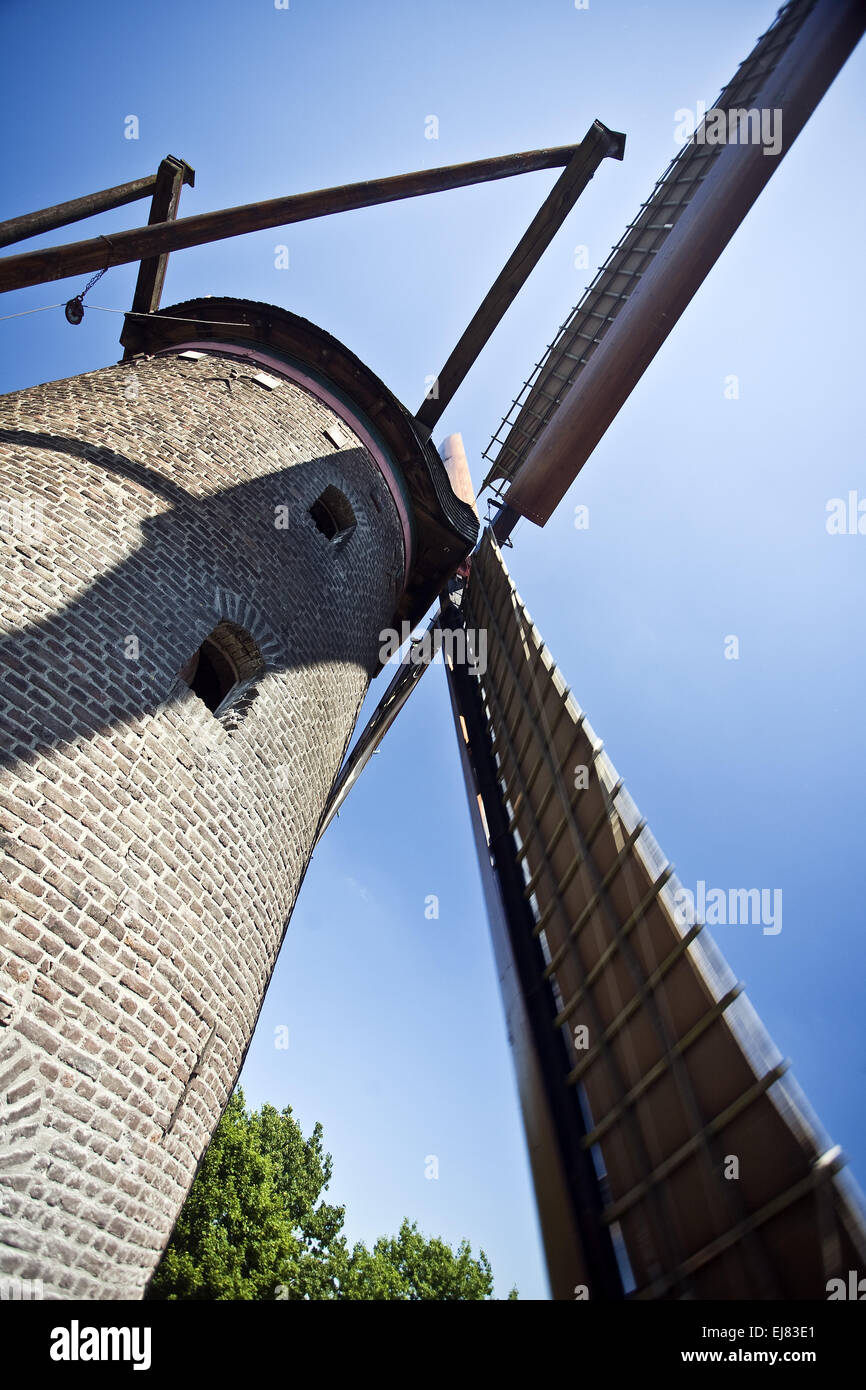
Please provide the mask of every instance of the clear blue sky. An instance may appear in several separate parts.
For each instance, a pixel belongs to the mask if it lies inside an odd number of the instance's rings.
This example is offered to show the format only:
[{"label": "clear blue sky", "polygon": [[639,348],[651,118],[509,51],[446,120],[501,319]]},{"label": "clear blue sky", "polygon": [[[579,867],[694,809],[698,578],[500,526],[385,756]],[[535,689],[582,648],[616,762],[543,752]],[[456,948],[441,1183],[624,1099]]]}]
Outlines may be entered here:
[{"label": "clear blue sky", "polygon": [[[783,931],[721,926],[713,933],[831,1134],[866,1179],[862,821],[866,780],[863,625],[866,536],[828,536],[826,501],[866,489],[862,336],[866,205],[861,148],[866,50],[850,60],[544,533],[522,522],[507,560],[524,599],[649,824],[686,885],[781,887]],[[564,0],[441,0],[435,5],[294,0],[285,12],[268,0],[127,4],[2,1],[3,218],[149,173],[169,151],[196,166],[197,187],[182,194],[185,213],[422,167],[578,140],[595,117],[628,134],[625,163],[604,165],[444,418],[437,436],[462,431],[477,484],[481,451],[530,368],[676,149],[674,111],[712,100],[776,12],[773,0],[696,6],[693,0],[592,0],[587,12]],[[349,1235],[370,1240],[410,1215],[428,1233],[486,1248],[502,1295],[514,1281],[525,1298],[548,1296],[513,1080],[441,668],[426,677],[314,857],[243,1073],[247,1101],[292,1104],[306,1130],[320,1119],[336,1163],[331,1198],[347,1203]],[[555,176],[548,173],[246,237],[172,256],[163,304],[210,292],[270,301],[309,317],[345,341],[414,409]],[[56,311],[0,323],[3,391],[117,361],[120,316],[91,311],[76,329]],[[85,277],[3,297],[2,314],[62,301],[82,289]],[[89,296],[94,305],[129,307],[134,268],[111,271]],[[138,224],[144,204],[72,228],[71,238]],[[590,506],[590,530],[573,529],[575,503]],[[576,244],[589,246],[590,273],[573,267]],[[723,659],[726,635],[739,635],[740,660]],[[424,918],[425,895],[440,896],[440,920]],[[290,269],[274,269],[274,246],[289,245]],[[275,1026],[289,1026],[289,1050],[273,1048]],[[439,1156],[439,1180],[425,1180],[425,1157]],[[140,139],[124,139],[126,116],[139,117]],[[739,400],[724,399],[727,375],[739,376]],[[425,139],[427,116],[439,117],[439,140]]]}]

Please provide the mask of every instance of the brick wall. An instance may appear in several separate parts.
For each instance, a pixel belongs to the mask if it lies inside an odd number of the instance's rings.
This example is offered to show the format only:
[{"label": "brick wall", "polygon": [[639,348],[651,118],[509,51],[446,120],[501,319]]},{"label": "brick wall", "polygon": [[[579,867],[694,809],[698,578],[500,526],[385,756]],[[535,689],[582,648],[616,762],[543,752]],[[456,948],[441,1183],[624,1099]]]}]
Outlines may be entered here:
[{"label": "brick wall", "polygon": [[[324,435],[336,418],[328,407],[288,379],[270,391],[251,379],[255,370],[214,353],[193,362],[172,353],[29,389],[0,399],[0,1237],[0,1274],[42,1279],[47,1298],[136,1298],[153,1270],[239,1069],[312,845],[318,818],[353,727],[402,578],[403,544],[397,511],[373,461],[343,420],[339,450]],[[236,716],[217,717],[177,676],[206,636],[224,619],[249,633],[266,669]],[[346,543],[335,546],[318,530],[307,509],[330,483],[349,499],[358,525]]]}]

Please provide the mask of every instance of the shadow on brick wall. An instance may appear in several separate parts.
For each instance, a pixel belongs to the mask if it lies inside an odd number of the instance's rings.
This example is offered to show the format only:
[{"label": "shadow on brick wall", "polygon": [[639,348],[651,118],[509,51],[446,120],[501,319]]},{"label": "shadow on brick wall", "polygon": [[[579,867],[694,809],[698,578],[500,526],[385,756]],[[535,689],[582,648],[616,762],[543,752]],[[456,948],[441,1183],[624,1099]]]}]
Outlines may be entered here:
[{"label": "shadow on brick wall", "polygon": [[[7,576],[10,554],[12,594],[6,589],[6,603],[26,605],[27,595],[58,604],[49,616],[0,635],[0,765],[31,759],[37,753],[154,712],[177,691],[180,669],[223,617],[228,596],[237,595],[258,618],[256,637],[270,670],[305,668],[324,663],[358,663],[371,675],[377,666],[381,613],[392,611],[402,573],[402,547],[395,517],[390,539],[370,498],[370,465],[363,448],[325,455],[204,497],[196,497],[166,477],[114,451],[49,433],[0,430],[0,444],[69,455],[112,475],[114,497],[98,474],[77,494],[43,484],[44,537],[5,536]],[[343,488],[353,503],[358,525],[348,543],[335,548],[318,529],[308,509],[330,482]],[[104,565],[95,580],[86,576]]]}]

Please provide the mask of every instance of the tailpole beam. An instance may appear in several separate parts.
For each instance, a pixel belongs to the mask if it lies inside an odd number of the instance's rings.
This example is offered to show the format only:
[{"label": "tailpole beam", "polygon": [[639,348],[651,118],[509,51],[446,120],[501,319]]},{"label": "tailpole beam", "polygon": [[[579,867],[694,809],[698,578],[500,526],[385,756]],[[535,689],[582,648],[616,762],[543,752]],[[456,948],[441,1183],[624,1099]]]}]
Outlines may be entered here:
[{"label": "tailpole beam", "polygon": [[417,420],[431,430],[439,420],[485,345],[567,216],[605,158],[623,159],[626,135],[611,130],[596,119],[574,153],[482,302],[442,369],[416,415]]},{"label": "tailpole beam", "polygon": [[[133,181],[0,222],[0,246],[6,246],[56,229],[72,223],[150,196],[156,191],[159,177],[157,173]],[[186,181],[191,184],[193,180],[190,176]]]},{"label": "tailpole beam", "polygon": [[103,237],[27,253],[0,258],[0,293],[124,264],[268,228],[552,168],[567,166],[580,146],[570,145],[507,155],[277,198],[113,233],[110,238]]}]

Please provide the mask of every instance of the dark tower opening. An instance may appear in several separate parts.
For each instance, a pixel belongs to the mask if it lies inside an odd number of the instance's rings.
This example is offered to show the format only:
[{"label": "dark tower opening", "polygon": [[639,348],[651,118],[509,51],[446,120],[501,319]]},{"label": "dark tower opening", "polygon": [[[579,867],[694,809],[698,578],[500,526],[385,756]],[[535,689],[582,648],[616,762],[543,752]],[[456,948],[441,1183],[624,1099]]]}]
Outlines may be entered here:
[{"label": "dark tower opening", "polygon": [[334,485],[329,485],[309,508],[309,512],[318,530],[329,540],[334,540],[353,529],[356,523],[354,512],[347,498]]},{"label": "dark tower opening", "polygon": [[195,694],[214,712],[237,683],[237,674],[233,665],[224,652],[213,642],[206,640],[193,659],[195,666],[194,673],[188,683]]},{"label": "dark tower opening", "polygon": [[231,623],[223,621],[209,635],[181,670],[180,677],[214,714],[223,709],[229,696],[242,685],[263,674],[264,665],[256,644],[248,633]]}]

